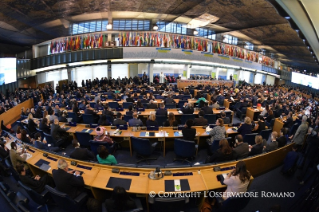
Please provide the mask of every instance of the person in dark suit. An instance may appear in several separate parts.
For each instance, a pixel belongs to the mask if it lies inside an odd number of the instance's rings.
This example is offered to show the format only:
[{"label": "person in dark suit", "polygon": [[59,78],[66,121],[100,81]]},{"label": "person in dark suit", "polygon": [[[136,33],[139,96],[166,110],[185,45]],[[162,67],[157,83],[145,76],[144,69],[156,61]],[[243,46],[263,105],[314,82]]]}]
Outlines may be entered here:
[{"label": "person in dark suit", "polygon": [[227,118],[225,112],[221,112],[221,117],[223,120],[225,125],[226,124],[230,124],[230,119],[228,116]]},{"label": "person in dark suit", "polygon": [[289,112],[287,116],[286,122],[284,123],[283,127],[286,128],[290,129],[293,125],[294,123],[293,124],[292,112]]},{"label": "person in dark suit", "polygon": [[57,190],[61,192],[66,193],[70,198],[74,199],[80,194],[81,194],[84,189],[84,181],[82,176],[80,176],[80,172],[79,171],[69,170],[67,162],[63,159],[59,159],[58,162],[58,169],[56,169],[52,170],[53,179],[55,183],[56,187]]},{"label": "person in dark suit", "polygon": [[196,129],[191,127],[195,124],[194,123],[193,120],[189,119],[190,120],[187,120],[183,129],[182,128],[183,139],[185,140],[194,141],[196,134]]},{"label": "person in dark suit", "polygon": [[240,133],[243,137],[247,134],[250,134],[252,131],[251,119],[249,117],[245,117],[244,121],[244,125],[243,123],[238,129],[238,133]]},{"label": "person in dark suit", "polygon": [[286,134],[287,136],[288,132],[287,128],[282,128],[280,132],[280,138],[279,136],[276,140],[278,143],[278,148],[285,146],[287,143]]},{"label": "person in dark suit", "polygon": [[28,116],[28,128],[30,132],[31,133],[37,132],[36,131],[37,125],[34,121],[33,119],[33,115],[30,113]]},{"label": "person in dark suit", "polygon": [[131,94],[128,94],[126,100],[126,102],[130,102],[134,103],[134,100],[131,96]]},{"label": "person in dark suit", "polygon": [[83,114],[95,115],[97,114],[93,111],[92,107],[91,109],[89,103],[88,105],[87,103],[86,108],[84,112],[86,112]]},{"label": "person in dark suit", "polygon": [[235,151],[231,148],[227,139],[223,139],[219,141],[219,148],[217,151],[213,152],[213,154],[206,159],[205,163],[219,162],[223,162],[232,160],[236,159],[236,155]]},{"label": "person in dark suit", "polygon": [[156,115],[159,116],[167,116],[167,110],[165,109],[165,105],[161,103],[160,106],[160,108],[156,111]]},{"label": "person in dark suit", "polygon": [[249,153],[249,148],[248,143],[244,142],[243,139],[242,135],[238,135],[235,137],[235,141],[236,141],[234,150],[237,156],[237,159],[242,159],[247,157]]},{"label": "person in dark suit", "polygon": [[45,190],[45,185],[51,185],[52,187],[53,182],[47,174],[44,174],[42,177],[38,175],[31,177],[26,174],[26,171],[24,165],[20,164],[19,163],[16,167],[16,171],[18,172],[20,180],[24,185],[30,188],[36,192],[40,194]]},{"label": "person in dark suit", "polygon": [[122,120],[122,115],[119,111],[117,114],[117,118],[113,121],[113,125],[115,126],[120,125],[127,125],[127,122],[124,120]]},{"label": "person in dark suit", "polygon": [[132,116],[133,115],[133,111],[131,110],[133,110],[133,106],[131,105],[129,105],[128,110],[126,113],[127,116]]},{"label": "person in dark suit", "polygon": [[106,105],[105,104],[104,109],[102,113],[102,115],[105,115],[111,117],[111,123],[113,121],[113,117],[114,115],[112,111],[110,111],[108,106]]},{"label": "person in dark suit", "polygon": [[198,114],[199,118],[195,118],[194,121],[194,126],[206,126],[208,124],[208,120],[203,117],[205,115],[204,111],[200,111]]},{"label": "person in dark suit", "polygon": [[191,103],[185,103],[183,108],[180,110],[184,113],[182,114],[193,114],[194,112],[194,108],[193,108]]},{"label": "person in dark suit", "polygon": [[61,115],[61,116],[58,117],[59,122],[67,122],[67,118],[68,114],[66,110],[64,110]]},{"label": "person in dark suit", "polygon": [[273,131],[271,135],[271,142],[265,146],[264,145],[264,150],[265,152],[269,152],[277,149],[278,147],[278,143],[276,139],[277,139],[277,132],[275,131]]},{"label": "person in dark suit", "polygon": [[35,134],[34,137],[34,146],[39,149],[52,151],[57,152],[59,149],[59,147],[55,147],[51,146],[49,147],[45,139],[42,141],[41,142],[42,137],[41,139],[41,135],[39,132]]},{"label": "person in dark suit", "polygon": [[99,125],[102,126],[110,126],[111,124],[107,118],[105,114],[104,116],[103,113],[100,117],[99,121],[98,122]]},{"label": "person in dark suit", "polygon": [[149,103],[149,101],[146,97],[146,95],[144,95],[142,101],[141,99],[141,103]]},{"label": "person in dark suit", "polygon": [[126,192],[124,188],[119,186],[116,186],[113,190],[112,196],[110,199],[106,199],[105,202],[106,207],[108,211],[127,211],[136,208],[135,202],[133,200]]},{"label": "person in dark suit", "polygon": [[248,155],[248,156],[252,156],[257,155],[262,153],[263,149],[263,140],[261,135],[257,135],[255,138],[255,142],[256,144],[252,146],[250,144],[249,147],[250,151]]},{"label": "person in dark suit", "polygon": [[36,110],[34,117],[37,118],[42,118],[42,109],[41,102],[39,102],[39,105]]},{"label": "person in dark suit", "polygon": [[82,160],[91,161],[96,160],[94,154],[86,148],[80,148],[80,144],[75,140],[73,140],[72,143],[74,150],[71,152],[70,157],[78,160]]},{"label": "person in dark suit", "polygon": [[43,118],[41,122],[40,123],[39,129],[43,131],[44,133],[49,134],[50,134],[51,130],[50,125],[50,123],[47,118]]},{"label": "person in dark suit", "polygon": [[171,98],[171,95],[168,95],[166,99],[164,101],[165,104],[174,104],[175,102],[173,98]]},{"label": "person in dark suit", "polygon": [[150,102],[147,107],[149,109],[157,109],[158,107],[156,102],[155,104],[153,100],[150,100]]},{"label": "person in dark suit", "polygon": [[201,108],[202,112],[203,110],[205,114],[213,114],[213,111],[211,107],[209,107],[207,102],[205,102],[204,105],[205,106]]},{"label": "person in dark suit", "polygon": [[55,144],[55,146],[65,146],[72,140],[72,136],[69,136],[69,135],[64,128],[63,130],[59,125],[59,123],[58,119],[55,119],[53,125],[51,127],[51,135],[55,141],[59,141],[61,138],[61,141],[60,142]]}]

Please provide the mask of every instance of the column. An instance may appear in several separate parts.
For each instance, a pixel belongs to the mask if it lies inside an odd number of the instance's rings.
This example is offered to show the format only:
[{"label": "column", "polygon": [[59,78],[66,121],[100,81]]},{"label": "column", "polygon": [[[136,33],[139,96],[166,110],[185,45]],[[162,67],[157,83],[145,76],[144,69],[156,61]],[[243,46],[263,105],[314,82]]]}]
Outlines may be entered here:
[{"label": "column", "polygon": [[186,65],[185,64],[187,73],[186,78],[189,79],[190,77],[191,70],[190,65]]},{"label": "column", "polygon": [[149,82],[152,83],[153,81],[153,68],[154,64],[152,63],[148,63],[148,65],[147,72],[148,70],[147,74],[149,77]]},{"label": "column", "polygon": [[110,64],[107,65],[107,69],[108,75],[106,76],[113,78],[112,75],[112,65]]}]

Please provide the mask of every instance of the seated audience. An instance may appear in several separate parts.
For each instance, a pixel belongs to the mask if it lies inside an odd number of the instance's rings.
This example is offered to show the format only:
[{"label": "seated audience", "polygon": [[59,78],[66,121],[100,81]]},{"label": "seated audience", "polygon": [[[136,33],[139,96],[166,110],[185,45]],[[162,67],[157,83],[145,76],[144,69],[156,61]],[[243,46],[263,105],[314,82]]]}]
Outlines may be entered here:
[{"label": "seated audience", "polygon": [[122,125],[127,125],[127,122],[126,121],[122,119],[122,114],[119,112],[118,111],[116,119],[113,121],[113,125],[115,126]]},{"label": "seated audience", "polygon": [[249,156],[253,156],[259,154],[261,154],[263,150],[263,140],[261,135],[257,135],[255,138],[255,142],[256,144],[252,146],[250,145],[249,144],[249,149],[250,151],[248,155]]},{"label": "seated audience", "polygon": [[143,126],[143,122],[139,119],[138,120],[138,115],[135,111],[133,114],[133,118],[129,120],[128,125],[131,126]]},{"label": "seated audience", "polygon": [[189,119],[190,120],[187,120],[183,129],[182,128],[183,139],[185,140],[194,141],[195,139],[196,134],[196,130],[197,129],[193,128],[192,127],[194,123],[193,120]]},{"label": "seated audience", "polygon": [[208,142],[209,146],[210,145],[212,144],[214,140],[219,140],[224,139],[226,134],[226,130],[224,126],[223,120],[220,118],[216,120],[216,126],[212,129],[209,131],[209,136],[210,134],[211,138]]},{"label": "seated audience", "polygon": [[93,153],[86,148],[80,148],[80,143],[78,143],[78,141],[74,139],[72,142],[72,144],[74,148],[75,149],[71,152],[70,157],[71,158],[78,160],[92,161],[95,160],[95,157]]},{"label": "seated audience", "polygon": [[252,133],[252,129],[251,120],[249,117],[245,117],[244,122],[244,124],[240,124],[242,125],[238,128],[238,133],[240,133],[243,137],[247,134],[251,134]]},{"label": "seated audience", "polygon": [[59,122],[58,119],[55,119],[54,122],[51,127],[51,135],[56,142],[60,141],[58,142],[60,143],[56,143],[55,146],[64,147],[65,147],[72,141],[73,137],[68,134],[70,133],[67,133],[65,129],[64,129],[59,126]]},{"label": "seated audience", "polygon": [[16,132],[16,137],[21,140],[21,128],[22,127],[18,126]]},{"label": "seated audience", "polygon": [[21,139],[20,139],[22,142],[31,144],[32,142],[32,140],[27,133],[27,131],[23,129],[22,131],[21,129]]},{"label": "seated audience", "polygon": [[184,113],[182,114],[193,114],[194,113],[194,109],[191,103],[185,103],[183,108],[180,110]]},{"label": "seated audience", "polygon": [[49,134],[51,133],[50,123],[48,119],[47,118],[43,118],[41,122],[40,123],[39,129],[43,131],[44,133]]},{"label": "seated audience", "polygon": [[28,128],[31,134],[36,132],[37,125],[34,121],[33,119],[33,115],[30,113],[28,116]]},{"label": "seated audience", "polygon": [[117,164],[117,161],[115,157],[109,153],[106,147],[102,145],[100,145],[98,151],[97,159],[100,164],[104,164],[115,165]]},{"label": "seated audience", "polygon": [[34,135],[34,143],[35,147],[39,149],[52,151],[57,152],[59,149],[59,147],[55,147],[50,145],[49,143],[48,145],[46,139],[43,139],[43,141],[41,141],[42,137],[41,139],[41,134],[39,132]]},{"label": "seated audience", "polygon": [[265,152],[269,152],[277,149],[278,147],[277,136],[277,132],[275,131],[273,131],[271,135],[271,139],[270,137],[271,142],[269,143],[265,146],[264,145],[264,150]]},{"label": "seated audience", "polygon": [[156,117],[154,113],[151,113],[147,121],[146,122],[146,126],[149,126],[147,127],[152,126],[158,126],[158,124],[156,120]]},{"label": "seated audience", "polygon": [[114,143],[109,133],[107,134],[105,134],[105,128],[101,127],[97,127],[95,130],[96,134],[98,134],[94,137],[94,141],[97,141],[106,142],[110,144],[113,144]]},{"label": "seated audience", "polygon": [[167,109],[166,111],[165,106],[162,102],[160,105],[160,107],[156,112],[156,116],[167,116]]},{"label": "seated audience", "polygon": [[237,135],[235,138],[235,146],[234,150],[237,156],[237,159],[242,159],[248,156],[249,152],[249,150],[248,143],[244,142],[242,135]]},{"label": "seated audience", "polygon": [[26,170],[24,165],[20,164],[15,166],[15,168],[19,175],[20,181],[26,186],[30,188],[36,192],[40,194],[45,190],[45,185],[49,185],[51,186],[53,185],[53,181],[52,180],[48,175],[49,174],[43,174],[43,176],[42,177],[38,175],[34,176],[31,177],[26,174]]},{"label": "seated audience", "polygon": [[250,182],[251,174],[247,171],[245,162],[243,161],[239,161],[238,163],[237,161],[236,167],[234,170],[230,172],[224,180],[224,184],[228,185],[227,186],[227,188],[223,195],[223,199],[225,200],[232,195],[236,195],[236,193],[246,192],[249,184]]},{"label": "seated audience", "polygon": [[219,142],[219,148],[217,151],[213,152],[213,154],[207,158],[205,163],[222,162],[230,161],[231,160],[235,160],[236,158],[236,154],[234,150],[229,146],[229,143],[227,139],[221,139]]},{"label": "seated audience", "polygon": [[199,118],[195,118],[194,121],[194,126],[206,126],[208,124],[208,120],[204,118],[205,113],[203,112],[205,111],[200,111],[198,114]]},{"label": "seated audience", "polygon": [[164,124],[165,127],[171,127],[178,126],[178,122],[175,120],[175,116],[174,113],[170,112],[168,116],[168,120],[165,121]]},{"label": "seated audience", "polygon": [[100,126],[110,126],[111,124],[107,118],[106,115],[101,115],[99,120],[98,123]]},{"label": "seated audience", "polygon": [[226,117],[226,113],[225,112],[221,112],[221,117],[223,120],[225,125],[226,124],[230,124],[230,118],[228,117]]},{"label": "seated audience", "polygon": [[11,163],[12,163],[12,167],[16,168],[17,165],[24,165],[25,167],[25,169],[29,169],[28,165],[26,163],[27,155],[23,153],[25,153],[26,152],[24,148],[21,152],[18,152],[18,150],[17,146],[15,142],[12,142],[11,145],[11,150],[9,151]]},{"label": "seated audience", "polygon": [[277,138],[278,146],[278,148],[280,148],[286,145],[287,144],[287,140],[286,136],[288,132],[286,131],[289,131],[285,128],[282,128],[280,132],[280,137]]}]

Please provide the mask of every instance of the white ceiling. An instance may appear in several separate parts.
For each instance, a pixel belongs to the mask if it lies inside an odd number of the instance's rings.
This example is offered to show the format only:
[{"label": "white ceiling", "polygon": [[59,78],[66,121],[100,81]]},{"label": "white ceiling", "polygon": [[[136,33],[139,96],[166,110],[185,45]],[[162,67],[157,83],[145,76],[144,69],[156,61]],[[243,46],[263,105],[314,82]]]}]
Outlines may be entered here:
[{"label": "white ceiling", "polygon": [[319,40],[318,36],[319,32],[318,33],[319,27],[319,0],[276,0],[278,3],[287,13],[293,20],[304,35],[309,44],[317,58],[319,58]]}]

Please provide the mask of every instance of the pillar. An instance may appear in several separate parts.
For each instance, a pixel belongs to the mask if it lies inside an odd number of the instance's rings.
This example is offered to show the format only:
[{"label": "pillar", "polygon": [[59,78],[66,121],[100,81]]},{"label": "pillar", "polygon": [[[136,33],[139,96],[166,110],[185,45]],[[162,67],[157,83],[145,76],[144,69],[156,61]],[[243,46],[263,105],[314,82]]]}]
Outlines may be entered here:
[{"label": "pillar", "polygon": [[152,63],[148,63],[147,72],[148,77],[149,75],[149,82],[152,83],[153,81],[153,68],[154,64]]}]

